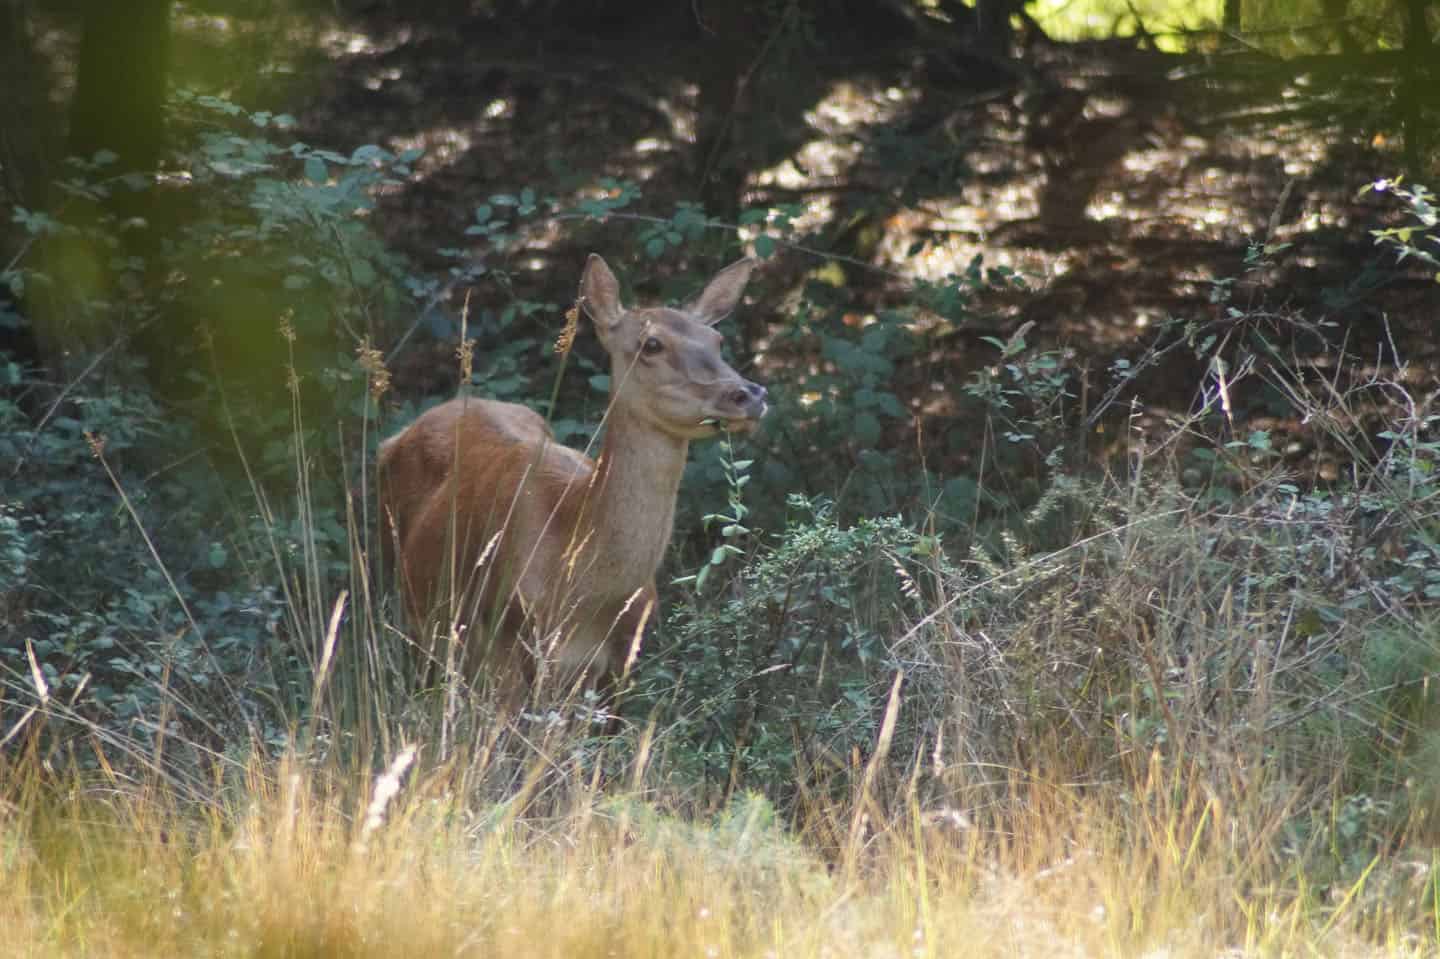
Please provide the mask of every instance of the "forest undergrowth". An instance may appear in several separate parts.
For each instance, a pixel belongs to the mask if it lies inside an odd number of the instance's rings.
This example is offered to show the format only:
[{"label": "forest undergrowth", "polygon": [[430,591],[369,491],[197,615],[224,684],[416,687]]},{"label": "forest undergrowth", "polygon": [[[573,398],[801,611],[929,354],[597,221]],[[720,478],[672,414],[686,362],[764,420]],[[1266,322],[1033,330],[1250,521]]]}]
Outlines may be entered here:
[{"label": "forest undergrowth", "polygon": [[[30,652],[29,690],[9,682],[8,700],[33,704],[8,726],[0,774],[0,850],[9,892],[0,903],[8,955],[334,955],[715,956],[1431,954],[1436,945],[1434,677],[1437,629],[1425,606],[1402,595],[1420,564],[1384,545],[1420,515],[1401,515],[1428,497],[1385,498],[1430,474],[1398,442],[1351,495],[1298,494],[1279,474],[1258,476],[1226,502],[1204,505],[1163,463],[1135,459],[1131,474],[1069,491],[1087,511],[1085,534],[1058,548],[947,564],[900,525],[868,532],[863,556],[822,516],[737,572],[736,592],[765,592],[786,569],[798,590],[805,566],[851,582],[878,555],[897,589],[854,616],[884,623],[886,685],[849,755],[834,750],[841,733],[790,722],[793,756],[759,734],[732,744],[730,781],[706,779],[703,738],[682,690],[647,696],[614,740],[564,710],[526,716],[503,729],[458,681],[418,692],[399,679],[376,691],[361,662],[393,660],[334,615],[315,623],[312,708],[278,750],[258,741],[215,750],[177,721],[173,740],[103,728],[68,696],[54,694]],[[794,683],[765,690],[777,699],[825,685],[796,654]],[[685,643],[730,643],[719,612],[708,630],[687,622]],[[714,666],[736,684],[766,678]],[[679,650],[703,674],[704,658]]]},{"label": "forest undergrowth", "polygon": [[[1434,446],[1427,419],[1391,421],[1387,443],[1338,490],[1301,489],[1258,433],[1213,448],[1204,484],[1177,452],[1211,412],[1203,409],[1158,442],[1138,440],[1109,472],[1057,472],[1045,496],[1012,525],[951,559],[939,538],[897,520],[843,523],[827,503],[792,501],[792,522],[713,575],[726,586],[708,597],[671,593],[676,610],[621,705],[623,732],[606,738],[583,703],[496,723],[485,696],[453,675],[424,690],[407,677],[385,589],[358,554],[350,587],[311,601],[293,566],[276,571],[293,585],[281,629],[297,660],[266,669],[309,688],[273,708],[290,723],[267,742],[246,689],[230,705],[192,702],[173,662],[155,675],[161,714],[125,725],[86,706],[86,683],[56,682],[27,642],[23,668],[10,672],[0,776],[0,846],[9,893],[0,904],[8,955],[423,955],[714,956],[1431,954],[1437,945],[1435,676],[1440,650],[1434,611]],[[1379,393],[1410,397],[1404,373],[1330,393],[1275,365],[1262,374],[1341,443]]]}]

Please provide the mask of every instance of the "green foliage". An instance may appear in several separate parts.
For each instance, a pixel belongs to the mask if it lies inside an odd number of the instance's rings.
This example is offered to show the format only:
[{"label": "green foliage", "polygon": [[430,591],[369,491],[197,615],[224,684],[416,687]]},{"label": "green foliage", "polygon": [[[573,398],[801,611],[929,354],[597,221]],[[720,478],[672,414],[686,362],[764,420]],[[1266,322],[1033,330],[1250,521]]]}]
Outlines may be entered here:
[{"label": "green foliage", "polygon": [[[974,488],[959,476],[931,477],[910,469],[913,452],[896,440],[909,431],[914,417],[903,388],[913,365],[975,315],[975,298],[986,290],[1024,288],[1013,270],[985,267],[977,257],[964,271],[937,282],[915,281],[911,303],[858,314],[849,266],[833,260],[810,273],[793,314],[769,345],[772,357],[815,356],[819,362],[774,362],[769,386],[776,406],[755,443],[752,475],[761,526],[777,521],[786,492],[798,489],[821,496],[840,491],[836,503],[846,516],[908,511],[914,516],[937,506],[933,490],[940,489],[939,515],[948,529],[974,517]],[[680,202],[669,217],[631,212],[641,193],[632,182],[603,178],[569,198],[530,187],[492,196],[476,210],[467,234],[482,239],[495,261],[523,250],[533,229],[543,223],[598,220],[633,228],[633,242],[646,259],[661,262],[679,253],[706,253],[707,238],[723,232],[751,240],[756,254],[764,259],[798,243],[796,222],[806,211],[799,203],[743,210],[734,224],[710,219],[696,203]],[[497,316],[483,309],[475,326],[487,338],[484,360],[497,368],[473,381],[491,397],[534,403],[534,385],[523,372],[534,371],[545,337],[511,320],[558,313],[556,305],[518,300]],[[692,525],[694,505],[729,496],[735,482],[720,446],[697,446],[686,480],[680,527]],[[580,376],[595,395],[609,390],[608,375],[577,350]],[[1027,360],[1027,396],[1040,403],[1039,370],[1053,359],[1047,356]],[[566,415],[553,422],[562,440],[588,435],[583,421]],[[666,288],[686,296],[701,279],[698,272],[668,278]],[[562,409],[586,399],[562,383],[557,393]],[[1064,397],[1063,384],[1053,383],[1045,400],[1052,408]],[[506,289],[511,281],[502,269],[490,269],[486,277]],[[1057,419],[1064,412],[1053,408],[1032,413]],[[955,433],[951,442],[968,447],[972,438]],[[724,545],[706,547],[713,560]]]},{"label": "green foliage", "polygon": [[714,548],[709,558],[696,575],[676,579],[677,584],[693,582],[696,593],[700,592],[711,575],[721,569],[733,558],[743,556],[743,551],[736,543],[751,532],[743,523],[750,509],[742,501],[742,495],[751,478],[746,472],[754,460],[734,460],[732,441],[727,432],[718,443],[720,466],[724,470],[728,489],[728,512],[707,514],[703,519],[707,529],[717,525],[722,542]]},{"label": "green foliage", "polygon": [[[74,706],[100,724],[131,723],[150,737],[172,722],[229,736],[275,742],[303,707],[307,650],[293,640],[307,632],[321,600],[350,577],[353,536],[345,514],[345,451],[372,442],[379,411],[366,349],[397,302],[432,295],[433,285],[407,275],[366,223],[375,192],[407,174],[414,157],[366,145],[346,154],[274,140],[293,124],[289,117],[245,111],[225,100],[180,92],[173,103],[184,178],[168,192],[170,228],[143,258],[125,236],[138,225],[117,222],[104,203],[116,189],[147,189],[144,183],[106,177],[109,155],[74,161],[59,188],[73,200],[47,215],[17,209],[15,219],[35,238],[36,255],[17,261],[2,279],[24,300],[48,339],[78,349],[97,333],[140,336],[171,329],[167,369],[140,369],[129,350],[103,354],[40,417],[29,411],[48,391],[11,361],[0,394],[0,441],[8,474],[0,501],[0,613],[15,640],[0,650],[12,705],[33,699],[26,643],[55,694],[86,693]],[[176,377],[192,384],[184,411],[161,405],[150,385]]]},{"label": "green foliage", "polygon": [[1404,20],[1403,5],[1374,0],[1351,0],[1344,8],[1344,18],[1335,17],[1334,9],[1321,0],[1248,0],[1242,6],[1241,26],[1253,43],[1270,53],[1286,56],[1344,51],[1349,44],[1356,50],[1386,50],[1404,46]]},{"label": "green foliage", "polygon": [[1101,37],[1133,36],[1142,29],[1151,33],[1164,32],[1158,43],[1161,49],[1172,51],[1185,49],[1183,30],[1214,29],[1220,22],[1222,10],[1220,0],[1208,0],[1204,3],[1185,2],[1176,3],[1171,0],[1141,0],[1137,3],[1118,0],[1086,0],[1082,2],[1055,0],[1038,0],[1033,6],[1032,15],[1049,36],[1062,40]]},{"label": "green foliage", "polygon": [[769,259],[775,254],[780,244],[791,242],[796,232],[795,223],[804,213],[804,206],[800,204],[782,204],[772,208],[753,208],[742,211],[737,220],[737,227],[754,231],[753,243],[756,255],[762,259]]},{"label": "green foliage", "polygon": [[615,801],[610,804],[610,814],[627,822],[638,840],[653,848],[666,859],[673,862],[697,856],[712,869],[742,869],[745,877],[744,887],[761,901],[783,891],[785,880],[792,878],[795,867],[808,861],[808,853],[784,827],[784,822],[773,802],[760,793],[751,791],[735,797],[707,820],[688,821],[660,813],[654,806],[635,802]]},{"label": "green foliage", "polygon": [[[117,376],[109,384],[75,393],[71,405],[44,423],[32,424],[13,401],[0,396],[0,452],[7,469],[0,506],[0,608],[10,640],[0,645],[0,680],[12,705],[33,700],[26,646],[32,651],[52,694],[67,700],[85,690],[77,708],[102,725],[127,727],[143,739],[161,732],[160,716],[217,729],[229,713],[235,685],[262,696],[275,694],[274,658],[287,656],[277,641],[285,609],[283,598],[257,571],[230,524],[234,519],[212,495],[213,475],[189,455],[192,435],[157,406],[146,390]],[[147,482],[148,464],[164,464],[164,480]]]},{"label": "green foliage", "polygon": [[1027,323],[1005,341],[992,337],[983,337],[984,341],[1001,350],[1001,361],[998,367],[980,369],[965,387],[966,392],[980,402],[1001,424],[1000,436],[1008,443],[1026,447],[1038,452],[1052,465],[1058,463],[1063,449],[1062,435],[1071,419],[1071,413],[1066,404],[1075,398],[1069,390],[1072,374],[1063,367],[1067,354],[1055,350],[1030,351],[1025,338],[1032,326]]},{"label": "green foliage", "polygon": [[[245,112],[228,101],[180,93],[175,108],[195,137],[187,146],[188,189],[204,197],[204,214],[187,217],[165,258],[165,267],[187,278],[179,307],[188,315],[207,317],[212,355],[232,387],[286,382],[285,366],[302,378],[349,364],[336,363],[366,339],[377,339],[404,289],[414,300],[428,294],[430,286],[405,272],[404,264],[382,246],[365,217],[373,210],[375,192],[407,177],[418,150],[397,155],[370,144],[346,154],[271,138],[289,127],[288,118]],[[358,390],[331,405],[331,411],[347,416],[365,394]],[[294,333],[287,349],[276,332],[282,325]],[[286,417],[284,405],[265,412]]]},{"label": "green foliage", "polygon": [[1440,228],[1440,214],[1436,208],[1434,194],[1423,185],[1406,186],[1402,177],[1394,180],[1379,180],[1369,184],[1361,190],[1361,195],[1372,191],[1393,196],[1403,203],[1413,222],[1405,226],[1371,230],[1375,243],[1395,249],[1398,264],[1413,258],[1435,269],[1434,278],[1440,284]]},{"label": "green foliage", "polygon": [[665,628],[666,644],[644,660],[637,693],[642,702],[662,704],[672,758],[688,777],[724,782],[734,772],[744,781],[783,791],[811,764],[866,746],[873,738],[884,698],[882,689],[902,662],[901,653],[888,644],[910,617],[920,617],[936,560],[931,542],[907,529],[898,518],[869,519],[849,527],[838,524],[832,504],[796,496],[789,497],[790,520],[774,541],[764,543],[716,598],[696,597],[672,610]]},{"label": "green foliage", "polygon": [[[816,494],[836,494],[836,506],[849,516],[904,512],[913,516],[938,515],[949,532],[973,518],[973,500],[964,503],[966,489],[958,476],[929,476],[915,467],[913,446],[909,441],[915,427],[914,368],[954,330],[975,316],[974,300],[983,290],[1018,285],[1017,277],[1005,270],[984,269],[977,259],[966,271],[942,282],[917,284],[911,305],[858,314],[846,272],[836,263],[813,272],[789,323],[775,335],[770,351],[777,356],[816,357],[816,362],[784,363],[777,368],[783,379],[769,384],[776,399],[771,421],[779,440],[757,453],[757,502],[778,502],[787,490],[801,489]],[[974,436],[957,426],[938,437],[925,438],[972,449]],[[711,479],[702,475],[699,487]]]},{"label": "green foliage", "polygon": [[647,257],[657,259],[665,254],[667,249],[678,247],[687,242],[694,243],[700,239],[707,226],[707,219],[701,206],[695,203],[680,203],[670,221],[652,224],[641,229],[638,239]]},{"label": "green foliage", "polygon": [[[1035,350],[1024,331],[993,342],[1000,362],[977,376],[966,389],[1006,447],[1042,460],[1048,474],[1025,509],[1012,508],[1004,521],[978,530],[957,570],[947,563],[938,541],[896,518],[849,523],[837,507],[790,499],[791,514],[750,555],[717,595],[683,598],[664,625],[668,644],[642,662],[641,695],[670,733],[668,757],[687,777],[730,788],[736,783],[824,782],[828,772],[854,771],[842,758],[876,741],[890,678],[903,671],[903,704],[897,735],[911,757],[932,744],[938,758],[947,742],[963,761],[943,774],[942,791],[969,780],[971,765],[1025,768],[1038,759],[1083,780],[1126,777],[1127,756],[1164,757],[1175,768],[1226,768],[1238,761],[1263,774],[1268,788],[1296,797],[1285,817],[1283,842],[1295,853],[1315,857],[1318,876],[1342,889],[1359,882],[1397,825],[1423,813],[1437,793],[1433,762],[1440,579],[1437,526],[1426,505],[1438,499],[1436,421],[1405,379],[1368,377],[1343,390],[1309,391],[1256,288],[1287,250],[1286,244],[1254,244],[1243,262],[1249,306],[1234,298],[1237,281],[1216,284],[1224,325],[1165,324],[1154,346],[1131,362],[1115,363],[1109,405],[1144,388],[1143,372],[1168,353],[1189,350],[1208,372],[1196,406],[1157,446],[1182,448],[1157,460],[1138,442],[1125,468],[1113,474],[1082,470],[1058,454],[1079,410],[1071,401],[1077,375],[1064,352]],[[878,339],[870,350],[824,341],[829,365],[806,381],[817,389],[783,419],[799,438],[835,426],[828,443],[842,443],[844,385],[864,382],[889,361]],[[1284,468],[1291,441],[1276,430],[1250,425],[1258,415],[1316,424],[1328,432],[1327,446],[1351,451],[1353,469],[1334,484],[1304,483]],[[850,344],[849,326],[809,322],[812,346],[826,336]],[[834,453],[824,442],[807,449],[808,478]],[[1324,333],[1324,325],[1292,319],[1301,334]],[[800,320],[826,294],[808,289]],[[1329,361],[1348,368],[1353,359],[1336,349]],[[994,495],[973,480],[968,496]]]}]

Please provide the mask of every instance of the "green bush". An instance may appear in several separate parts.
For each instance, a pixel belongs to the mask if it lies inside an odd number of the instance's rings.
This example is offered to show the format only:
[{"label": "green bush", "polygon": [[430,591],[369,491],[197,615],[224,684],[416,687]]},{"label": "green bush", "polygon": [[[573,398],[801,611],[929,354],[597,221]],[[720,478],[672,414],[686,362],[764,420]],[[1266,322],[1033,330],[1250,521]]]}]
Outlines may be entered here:
[{"label": "green bush", "polygon": [[[138,228],[104,212],[113,190],[157,188],[107,176],[110,155],[74,161],[58,188],[70,199],[48,214],[18,209],[14,218],[34,239],[30,259],[18,259],[0,279],[25,303],[44,343],[94,360],[58,366],[72,378],[62,393],[6,356],[0,404],[0,453],[7,472],[0,500],[0,612],[10,641],[0,645],[11,712],[36,698],[30,655],[58,703],[72,697],[79,716],[108,728],[121,724],[150,740],[174,722],[211,747],[281,739],[309,696],[310,617],[323,621],[328,600],[352,575],[347,455],[365,460],[380,415],[373,342],[393,326],[396,304],[433,293],[380,244],[366,218],[378,189],[404,175],[412,158],[369,146],[345,154],[279,141],[292,120],[181,92],[171,106],[179,153],[154,208],[171,226],[142,259],[126,236]],[[160,331],[166,368],[145,367],[135,346]],[[161,398],[157,386],[188,381],[189,390]],[[102,352],[95,339],[119,338]]]},{"label": "green bush", "polygon": [[954,575],[935,551],[935,540],[910,531],[898,517],[877,518],[842,527],[831,504],[794,495],[788,500],[790,514],[782,532],[762,543],[715,596],[702,594],[679,600],[666,616],[659,647],[647,654],[637,679],[635,710],[656,710],[674,768],[682,777],[731,787],[738,781],[785,794],[817,764],[828,765],[873,741],[887,686],[896,670],[921,671],[935,665],[917,657],[921,648],[895,648],[891,642],[922,615],[935,594],[930,585],[936,575]]},{"label": "green bush", "polygon": [[285,656],[279,626],[285,614],[283,598],[237,544],[236,517],[227,507],[206,464],[193,458],[193,437],[184,424],[161,411],[139,379],[113,371],[104,382],[74,391],[60,413],[35,423],[12,400],[0,396],[0,442],[8,472],[0,505],[0,556],[6,561],[0,591],[7,636],[0,652],[11,708],[35,697],[27,659],[32,652],[53,696],[67,701],[84,689],[75,706],[86,716],[108,727],[124,728],[143,740],[155,735],[162,714],[185,721],[194,735],[207,726],[212,736],[234,708],[236,687],[273,696],[276,681],[271,659]]}]

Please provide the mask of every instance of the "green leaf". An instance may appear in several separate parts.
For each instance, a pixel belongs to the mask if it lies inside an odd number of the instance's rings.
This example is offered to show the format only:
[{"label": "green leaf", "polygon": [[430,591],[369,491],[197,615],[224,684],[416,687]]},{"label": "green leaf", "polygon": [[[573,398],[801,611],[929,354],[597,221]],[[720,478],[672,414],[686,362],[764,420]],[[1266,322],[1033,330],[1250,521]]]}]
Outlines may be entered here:
[{"label": "green leaf", "polygon": [[304,166],[304,174],[306,179],[313,183],[320,184],[326,183],[328,179],[328,172],[325,162],[317,157],[312,156],[306,159]]},{"label": "green leaf", "polygon": [[353,280],[357,286],[369,286],[374,283],[376,276],[375,270],[369,261],[365,259],[356,259],[350,263],[350,269]]},{"label": "green leaf", "polygon": [[361,165],[385,159],[389,155],[387,151],[375,144],[367,144],[354,149],[349,160],[350,165]]},{"label": "green leaf", "polygon": [[942,489],[941,498],[942,509],[954,516],[968,516],[972,514],[978,501],[980,490],[978,485],[972,478],[960,476],[952,478],[946,481]]},{"label": "green leaf", "polygon": [[852,423],[852,435],[859,446],[866,448],[874,447],[879,441],[881,434],[881,425],[879,419],[872,413],[865,411],[857,414]]},{"label": "green leaf", "polygon": [[771,257],[775,251],[776,247],[775,240],[766,234],[762,234],[757,236],[754,242],[754,246],[757,256],[763,259],[767,259]]}]

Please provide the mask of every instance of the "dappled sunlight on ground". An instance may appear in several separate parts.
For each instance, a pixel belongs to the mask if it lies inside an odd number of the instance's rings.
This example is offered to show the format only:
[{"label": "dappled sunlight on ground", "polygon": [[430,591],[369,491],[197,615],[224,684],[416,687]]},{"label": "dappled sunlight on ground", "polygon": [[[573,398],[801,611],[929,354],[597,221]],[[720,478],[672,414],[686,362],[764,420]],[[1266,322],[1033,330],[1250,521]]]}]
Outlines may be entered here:
[{"label": "dappled sunlight on ground", "polygon": [[749,186],[763,195],[770,188],[778,187],[795,195],[794,202],[803,203],[804,213],[791,221],[801,234],[819,230],[832,223],[835,215],[834,196],[828,191],[840,189],[865,153],[864,138],[878,126],[894,122],[916,98],[916,94],[893,86],[883,87],[845,81],[834,85],[827,96],[804,114],[805,122],[817,135],[780,163],[756,172],[750,177]]},{"label": "dappled sunlight on ground", "polygon": [[[740,207],[791,208],[791,237],[807,250],[780,250],[760,273],[777,318],[789,315],[801,280],[822,264],[825,249],[842,253],[839,281],[855,291],[858,326],[892,305],[913,307],[912,281],[943,281],[979,263],[1016,272],[1029,290],[986,293],[977,299],[974,319],[926,362],[939,367],[905,374],[910,408],[935,411],[954,405],[945,393],[995,357],[978,336],[1005,338],[1022,323],[1035,321],[1027,341],[1039,348],[1066,348],[1091,371],[1143,353],[1169,321],[1209,322],[1220,316],[1215,283],[1241,280],[1253,302],[1257,281],[1286,291],[1293,309],[1328,309],[1325,291],[1371,254],[1367,235],[1357,230],[1380,206],[1357,204],[1354,192],[1369,179],[1393,172],[1394,147],[1294,109],[1302,90],[1292,78],[1273,91],[1249,92],[1250,78],[1217,70],[1216,63],[1100,44],[1084,55],[1036,49],[1029,65],[1056,79],[1055,87],[993,92],[946,87],[913,65],[861,72],[821,84],[779,150],[749,167]],[[444,35],[421,37],[376,27],[376,32],[332,31],[321,42],[339,69],[301,119],[330,139],[425,150],[408,185],[386,190],[379,222],[388,242],[426,269],[449,270],[456,260],[436,252],[456,248],[483,265],[494,255],[483,238],[464,234],[476,209],[493,195],[540,183],[566,203],[602,196],[600,177],[636,182],[642,195],[626,212],[665,219],[698,193],[698,88],[675,64],[611,75],[602,57],[487,52]],[[508,295],[559,303],[573,292],[572,272],[590,249],[634,243],[642,223],[538,219],[519,229],[530,254],[511,263],[516,288],[476,285],[473,309],[497,308]],[[1202,361],[1178,353],[1136,386],[1158,418],[1191,409],[1206,374]],[[1245,273],[1248,244],[1289,243],[1285,261],[1257,276]],[[687,250],[675,246],[653,260],[654,285],[687,260]],[[768,364],[772,329],[753,332],[753,353]],[[764,120],[764,101],[753,100],[741,122]],[[760,228],[751,224],[739,234],[752,247]],[[1416,342],[1400,321],[1397,342]]]},{"label": "dappled sunlight on ground", "polygon": [[412,31],[403,27],[394,31],[390,35],[382,37],[357,29],[345,29],[334,27],[321,33],[317,40],[321,49],[333,59],[358,56],[370,57],[395,50],[410,42],[413,37]]},{"label": "dappled sunlight on ground", "polygon": [[471,149],[473,141],[470,131],[453,127],[446,127],[427,130],[412,136],[399,136],[390,138],[389,147],[397,152],[413,149],[424,150],[424,155],[414,164],[416,171],[416,180],[422,180],[436,170],[453,164]]}]

